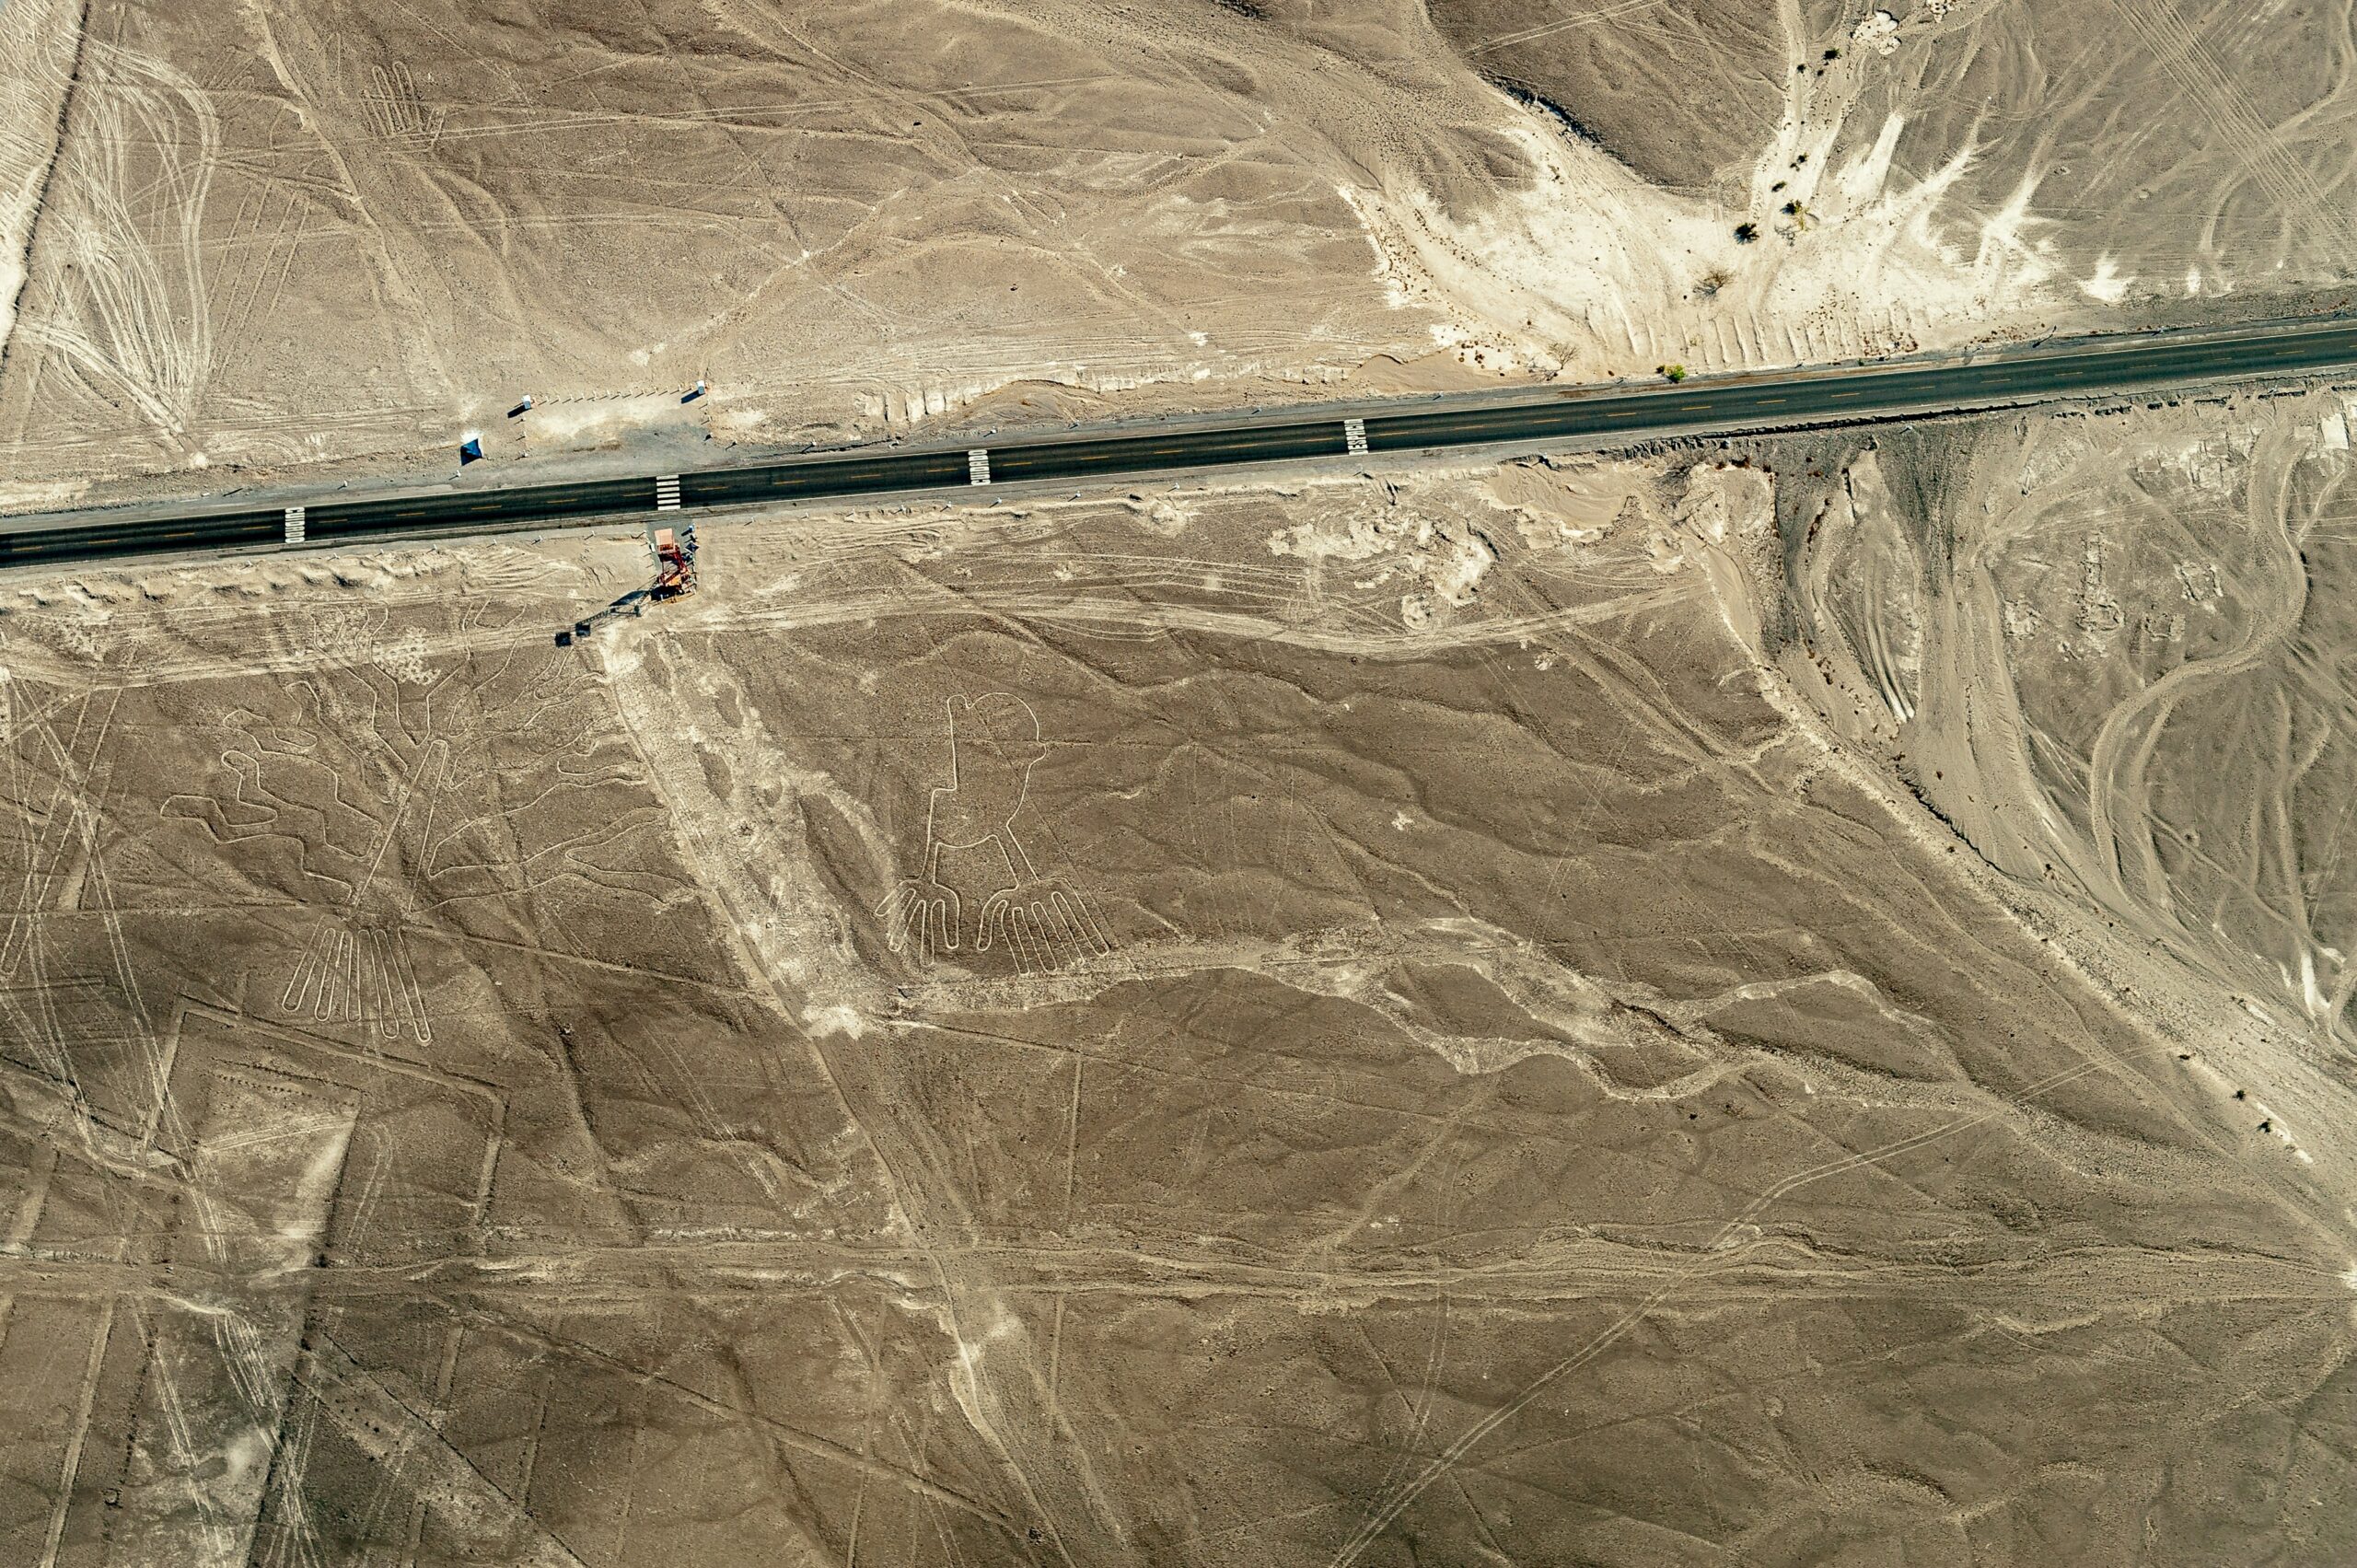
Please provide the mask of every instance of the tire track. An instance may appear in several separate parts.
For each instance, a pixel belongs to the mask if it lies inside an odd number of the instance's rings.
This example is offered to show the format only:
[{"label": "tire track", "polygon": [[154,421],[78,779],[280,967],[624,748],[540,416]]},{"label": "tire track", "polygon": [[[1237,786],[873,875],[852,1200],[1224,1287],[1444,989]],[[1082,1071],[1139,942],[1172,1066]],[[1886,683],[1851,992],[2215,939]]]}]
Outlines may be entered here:
[{"label": "tire track", "polygon": [[1446,1474],[1492,1434],[1516,1417],[1554,1383],[1596,1359],[1712,1264],[1713,1251],[1777,1202],[1817,1182],[1874,1166],[1990,1122],[2023,1105],[2123,1059],[2107,1062],[2091,1058],[2037,1080],[2013,1099],[1920,1132],[1801,1171],[1774,1183],[1727,1220],[1689,1265],[1666,1280],[1605,1329],[1538,1376],[1450,1445],[1408,1481],[1389,1490],[1330,1561],[1328,1568],[1350,1568],[1425,1490]]}]

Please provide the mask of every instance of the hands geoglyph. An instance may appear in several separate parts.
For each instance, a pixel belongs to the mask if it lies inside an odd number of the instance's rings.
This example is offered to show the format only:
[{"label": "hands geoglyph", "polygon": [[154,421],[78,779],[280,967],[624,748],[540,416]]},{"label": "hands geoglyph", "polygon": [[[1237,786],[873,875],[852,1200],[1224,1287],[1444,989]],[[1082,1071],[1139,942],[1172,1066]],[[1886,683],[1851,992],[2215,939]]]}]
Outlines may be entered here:
[{"label": "hands geoglyph", "polygon": [[923,875],[904,880],[878,907],[891,949],[911,954],[921,965],[962,949],[967,942],[964,900],[940,875],[945,851],[993,851],[1010,881],[986,896],[971,940],[973,952],[1009,954],[1022,973],[1053,972],[1110,952],[1111,935],[1080,893],[1059,875],[1042,874],[1014,826],[1026,803],[1031,772],[1046,753],[1036,715],[1023,700],[1004,692],[947,699],[948,783],[930,792]]},{"label": "hands geoglyph", "polygon": [[911,952],[920,963],[930,963],[937,957],[959,949],[963,917],[961,898],[956,889],[935,880],[912,878],[902,882],[877,910],[886,925],[888,943],[894,952]]},{"label": "hands geoglyph", "polygon": [[1080,893],[1056,878],[1045,878],[993,894],[982,908],[977,949],[985,953],[1000,946],[1011,952],[1023,973],[1050,972],[1109,953],[1112,944],[1102,924]]}]

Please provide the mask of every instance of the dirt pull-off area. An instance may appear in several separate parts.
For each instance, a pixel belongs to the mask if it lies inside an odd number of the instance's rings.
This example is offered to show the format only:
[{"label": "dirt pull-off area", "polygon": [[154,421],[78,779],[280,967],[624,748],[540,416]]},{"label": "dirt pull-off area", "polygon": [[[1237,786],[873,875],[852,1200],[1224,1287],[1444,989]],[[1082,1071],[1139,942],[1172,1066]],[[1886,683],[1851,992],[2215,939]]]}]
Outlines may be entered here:
[{"label": "dirt pull-off area", "polygon": [[1540,465],[1074,504],[705,523],[702,593],[558,651],[550,634],[644,575],[643,542],[294,559],[19,586],[0,620],[5,882],[24,891],[0,931],[6,1488],[0,1551],[10,1562],[592,1564],[1679,1562],[2331,1561],[2351,1545],[2352,1254],[2336,1163],[2301,1163],[2220,1086],[2275,1035],[2140,1010],[2141,972],[2101,969],[2103,925],[2061,900],[2037,924],[1982,862],[1838,738],[1772,663],[1775,489],[1760,470],[1695,463]]}]

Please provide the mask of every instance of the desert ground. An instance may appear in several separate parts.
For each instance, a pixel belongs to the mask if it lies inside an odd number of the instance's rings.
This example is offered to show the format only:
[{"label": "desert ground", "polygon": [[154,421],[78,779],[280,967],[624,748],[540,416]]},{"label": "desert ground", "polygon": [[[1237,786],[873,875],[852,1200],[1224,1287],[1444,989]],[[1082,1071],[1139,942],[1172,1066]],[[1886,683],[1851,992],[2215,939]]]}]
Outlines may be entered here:
[{"label": "desert ground", "polygon": [[[834,5],[523,0],[490,14],[447,0],[305,6],[13,0],[0,24],[0,435],[10,443],[0,503],[11,508],[302,477],[438,477],[470,431],[501,460],[540,464],[653,431],[751,447],[1296,400],[1350,387],[1448,386],[1787,363],[2285,308],[2348,285],[2351,25],[2345,6],[2195,6],[2190,0],[1624,0],[1569,9],[1539,0],[864,0]],[[540,402],[528,429],[500,418],[526,392]]]},{"label": "desert ground", "polygon": [[[1388,458],[1200,480],[699,517],[699,592],[556,639],[650,581],[643,518],[552,533],[0,571],[0,1563],[60,1568],[941,1568],[2331,1564],[2357,1558],[2357,870],[2341,726],[2357,680],[2357,388],[2319,382],[1543,457]],[[2336,308],[2350,295],[2351,7],[2149,0],[699,0],[0,2],[0,509],[443,478],[471,431],[504,474],[1313,400],[1749,367]]]},{"label": "desert ground", "polygon": [[[7,877],[27,891],[6,927],[6,1539],[17,1560],[68,1562],[2321,1562],[2348,1545],[2357,1252],[2349,1240],[2346,1035],[2265,972],[2288,958],[2281,877],[2304,872],[2311,955],[2336,938],[2339,808],[2235,730],[2315,701],[2282,530],[2323,531],[2348,459],[2307,403],[2256,420],[2243,456],[2187,454],[2177,416],[1957,432],[1953,454],[1854,451],[1794,473],[1775,452],[1639,463],[1595,459],[1016,506],[912,509],[708,525],[706,591],[562,651],[551,633],[644,572],[643,538],[268,561],[18,585],[6,606]],[[1914,478],[1979,519],[1973,478],[2028,456],[2121,498],[2221,483],[2266,514],[2208,598],[2186,599],[2164,546],[2105,567],[2123,618],[2107,647],[2070,656],[2085,529],[2005,506],[1932,561],[1885,522]],[[1936,696],[1945,671],[2018,691],[2017,745],[1968,781],[1910,789],[1959,721]],[[2107,795],[2114,843],[2165,842],[2159,877],[2098,878],[2067,758],[2145,735]],[[2223,746],[2249,759],[2225,799],[2306,853],[2187,813],[2164,785]],[[2047,619],[1992,650],[1945,633],[1944,571]],[[1768,575],[1795,493],[1840,495],[1783,599]],[[2171,657],[2282,698],[2166,697]],[[2182,607],[2226,626],[2158,645],[2127,629]],[[2040,789],[2054,844],[1999,842]]]}]

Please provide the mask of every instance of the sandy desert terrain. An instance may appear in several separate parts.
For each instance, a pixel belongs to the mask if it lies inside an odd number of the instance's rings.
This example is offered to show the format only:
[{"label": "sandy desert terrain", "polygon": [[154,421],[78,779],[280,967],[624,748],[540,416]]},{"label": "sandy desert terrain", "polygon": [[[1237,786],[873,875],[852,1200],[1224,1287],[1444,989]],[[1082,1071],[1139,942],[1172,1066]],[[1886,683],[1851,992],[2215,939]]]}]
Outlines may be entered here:
[{"label": "sandy desert terrain", "polygon": [[[1543,459],[1397,459],[980,502],[701,515],[698,593],[555,640],[650,579],[639,518],[559,533],[0,574],[0,1563],[61,1568],[944,1568],[2320,1564],[2357,1560],[2357,877],[2342,727],[2357,681],[2357,391],[2291,386]],[[2285,0],[848,0],[0,2],[0,506],[442,476],[471,430],[501,474],[1186,409],[1837,359],[2038,334],[2332,308],[2349,288],[2352,8]]]},{"label": "sandy desert terrain", "polygon": [[[2189,0],[1649,1],[1560,10],[1538,0],[1179,0],[1149,8],[1067,0],[606,5],[525,0],[488,16],[446,0],[302,6],[16,0],[0,18],[0,505],[20,509],[144,483],[204,489],[292,474],[439,475],[464,433],[482,430],[497,460],[541,459],[655,429],[749,445],[881,437],[957,422],[1050,424],[1111,412],[1269,402],[1329,389],[1787,363],[2079,328],[2278,310],[2347,283],[2351,26],[2345,6],[2194,6]],[[540,402],[527,428],[500,418],[527,391]]]},{"label": "sandy desert terrain", "polygon": [[[2101,902],[2007,877],[1924,812],[1796,647],[1818,609],[1882,628],[1901,703],[1940,724],[1933,674],[1959,659],[1899,582],[1902,546],[1860,522],[1816,548],[1880,554],[1877,590],[1779,603],[1778,513],[1796,482],[1739,457],[1601,459],[1104,500],[706,525],[709,588],[568,651],[550,634],[644,569],[628,536],[20,582],[5,614],[7,1333],[1,1536],[12,1560],[342,1563],[2321,1562],[2350,1540],[2352,1294],[2342,1100],[2281,1112],[2312,1153],[2260,1121],[2331,1033],[2241,1011],[2107,929]],[[2338,447],[2285,492],[2293,421],[2252,447],[2258,493],[2328,505]],[[2281,543],[2235,569],[2249,626],[2279,614]],[[2316,818],[2269,751],[2235,794]],[[1917,471],[1852,462],[1857,516]],[[2027,438],[2078,470],[2079,424]]]},{"label": "sandy desert terrain", "polygon": [[2329,1088],[2349,1064],[2352,890],[2342,858],[2350,806],[2341,780],[2349,610],[2342,552],[2351,533],[2348,392],[2329,392],[2097,415],[1967,422],[1865,443],[1836,437],[1795,451],[1807,474],[1785,500],[1786,542],[1797,560],[1783,662],[1805,688],[1815,669],[1853,744],[1881,757],[1977,850],[2018,882],[2062,890],[2277,1029],[2296,1062],[2256,1118],[2295,1151],[2300,1130],[2341,1122]]}]

